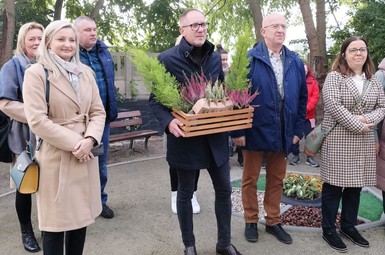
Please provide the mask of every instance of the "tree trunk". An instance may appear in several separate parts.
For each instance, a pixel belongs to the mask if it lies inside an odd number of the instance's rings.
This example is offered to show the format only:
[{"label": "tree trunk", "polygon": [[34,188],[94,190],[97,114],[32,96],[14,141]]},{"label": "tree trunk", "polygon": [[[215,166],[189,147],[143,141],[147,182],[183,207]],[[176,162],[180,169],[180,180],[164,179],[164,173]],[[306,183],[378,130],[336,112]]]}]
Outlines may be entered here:
[{"label": "tree trunk", "polygon": [[310,52],[309,63],[308,63],[316,76],[320,89],[320,99],[317,105],[317,122],[323,119],[323,108],[322,89],[324,81],[328,71],[326,49],[326,25],[325,4],[325,0],[317,0],[316,3],[317,12],[316,14],[317,28],[315,28],[313,17],[310,5],[310,0],[298,0],[303,19]]},{"label": "tree trunk", "polygon": [[260,35],[260,30],[262,26],[262,21],[263,19],[261,5],[261,1],[259,0],[249,0],[249,4],[252,15],[253,20],[254,24],[255,33],[256,39],[257,42],[262,40],[263,38],[261,34]]},{"label": "tree trunk", "polygon": [[95,20],[99,17],[100,14],[99,13],[101,9],[102,9],[104,4],[104,0],[97,0],[96,4],[95,5],[94,9],[93,9],[90,17]]},{"label": "tree trunk", "polygon": [[64,0],[57,0],[54,7],[54,20],[60,20],[61,18],[63,3]]},{"label": "tree trunk", "polygon": [[2,36],[0,46],[0,68],[2,67],[5,62],[9,60],[12,56],[13,44],[13,40],[15,32],[15,1],[13,0],[5,0],[4,3],[3,15]]}]

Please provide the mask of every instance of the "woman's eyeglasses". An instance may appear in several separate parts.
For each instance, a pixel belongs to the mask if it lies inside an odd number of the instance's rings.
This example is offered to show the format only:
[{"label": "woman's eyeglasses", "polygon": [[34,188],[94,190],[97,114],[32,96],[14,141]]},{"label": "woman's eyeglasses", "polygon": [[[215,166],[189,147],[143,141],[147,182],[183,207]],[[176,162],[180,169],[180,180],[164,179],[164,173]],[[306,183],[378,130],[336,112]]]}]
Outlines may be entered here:
[{"label": "woman's eyeglasses", "polygon": [[357,54],[359,51],[362,55],[363,54],[367,53],[368,49],[367,47],[364,47],[360,48],[354,48],[348,49],[348,52],[352,54]]}]

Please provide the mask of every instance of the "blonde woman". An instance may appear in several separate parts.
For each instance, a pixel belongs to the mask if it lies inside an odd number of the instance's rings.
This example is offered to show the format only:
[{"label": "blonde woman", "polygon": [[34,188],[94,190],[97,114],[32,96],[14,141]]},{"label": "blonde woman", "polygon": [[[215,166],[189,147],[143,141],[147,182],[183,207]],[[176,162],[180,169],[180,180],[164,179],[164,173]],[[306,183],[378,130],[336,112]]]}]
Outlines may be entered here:
[{"label": "blonde woman", "polygon": [[[26,147],[26,142],[29,138],[24,136],[28,131],[26,116],[24,110],[24,106],[22,98],[22,86],[24,79],[24,72],[31,64],[36,62],[36,55],[37,49],[42,39],[43,29],[43,25],[33,22],[22,25],[19,31],[17,39],[17,46],[15,56],[2,67],[0,74],[0,110],[12,119],[12,126],[8,136],[8,143],[13,156],[11,167],[12,168],[17,157]],[[35,238],[32,226],[31,219],[32,198],[30,194],[22,194],[16,191],[15,205],[19,222],[21,227],[22,241],[25,250],[29,252],[37,252],[41,250]],[[11,181],[11,187],[13,187],[13,181]]]},{"label": "blonde woman", "polygon": [[[43,250],[45,255],[63,255],[64,235],[66,254],[82,254],[86,235],[86,227],[94,222],[96,217],[101,214],[100,189],[98,162],[90,150],[100,142],[104,128],[105,118],[105,113],[92,71],[79,61],[78,37],[75,28],[67,21],[53,21],[45,29],[42,42],[39,48],[38,64],[33,65],[26,71],[23,91],[26,116],[31,130],[42,139],[41,149],[35,153],[40,166],[40,186],[37,195],[37,201],[39,228],[44,231],[43,240]],[[46,75],[44,69],[48,69],[48,79],[50,82],[49,109],[46,100]]]}]

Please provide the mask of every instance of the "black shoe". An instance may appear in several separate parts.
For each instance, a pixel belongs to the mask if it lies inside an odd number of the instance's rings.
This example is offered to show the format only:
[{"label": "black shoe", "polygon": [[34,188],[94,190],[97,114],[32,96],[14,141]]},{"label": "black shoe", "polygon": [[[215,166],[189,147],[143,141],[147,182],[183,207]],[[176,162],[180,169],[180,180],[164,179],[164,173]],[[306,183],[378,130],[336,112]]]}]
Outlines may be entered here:
[{"label": "black shoe", "polygon": [[31,223],[27,223],[29,224],[20,224],[21,228],[22,240],[24,248],[27,251],[33,253],[40,251],[41,249],[38,244],[35,237],[32,227]]},{"label": "black shoe", "polygon": [[104,204],[102,206],[102,211],[100,215],[101,216],[104,218],[109,219],[113,218],[114,217],[114,213],[113,211],[108,205]]},{"label": "black shoe", "polygon": [[361,235],[357,230],[357,229],[353,227],[352,229],[340,229],[340,234],[344,237],[350,240],[355,244],[365,248],[368,248],[369,246],[369,242],[364,238]]},{"label": "black shoe", "polygon": [[257,223],[245,223],[245,232],[244,232],[246,240],[250,242],[257,242],[259,236],[258,234]]},{"label": "black shoe", "polygon": [[332,248],[339,252],[344,253],[346,253],[348,250],[346,246],[337,233],[337,232],[334,231],[330,233],[326,233],[324,232],[322,237],[330,246]]},{"label": "black shoe", "polygon": [[188,246],[190,247],[185,247],[184,254],[185,255],[197,255],[196,247],[194,246]]},{"label": "black shoe", "polygon": [[273,235],[280,241],[283,243],[287,244],[291,244],[292,243],[292,239],[290,235],[283,229],[281,224],[275,224],[277,225],[270,226],[266,225],[266,232],[267,232]]},{"label": "black shoe", "polygon": [[226,255],[242,255],[231,243],[229,246],[222,248],[218,246],[218,243],[216,246],[216,252],[217,254]]}]

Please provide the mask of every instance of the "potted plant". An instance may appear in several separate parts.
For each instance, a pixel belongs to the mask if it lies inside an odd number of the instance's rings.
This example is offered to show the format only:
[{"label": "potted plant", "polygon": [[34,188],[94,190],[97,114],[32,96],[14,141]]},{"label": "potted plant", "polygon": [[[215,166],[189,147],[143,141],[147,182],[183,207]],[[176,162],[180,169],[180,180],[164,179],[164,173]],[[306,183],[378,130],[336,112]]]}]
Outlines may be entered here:
[{"label": "potted plant", "polygon": [[249,103],[257,96],[258,92],[251,93],[247,76],[248,70],[247,46],[248,42],[247,38],[244,34],[238,41],[237,51],[235,57],[234,67],[227,76],[225,83],[209,80],[202,74],[191,74],[191,78],[186,76],[186,84],[178,84],[175,78],[168,73],[165,68],[156,58],[152,58],[142,51],[138,50],[131,50],[131,60],[136,67],[139,73],[144,79],[155,99],[165,106],[171,109],[173,116],[183,122],[182,129],[187,137],[210,134],[248,128],[251,128],[253,108]]},{"label": "potted plant", "polygon": [[281,201],[283,203],[295,205],[300,205],[320,207],[321,205],[321,200],[322,182],[320,176],[315,175],[297,174],[288,174],[283,181],[283,195]]}]

